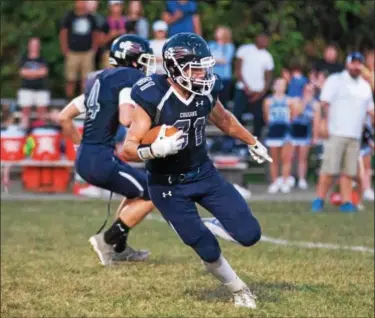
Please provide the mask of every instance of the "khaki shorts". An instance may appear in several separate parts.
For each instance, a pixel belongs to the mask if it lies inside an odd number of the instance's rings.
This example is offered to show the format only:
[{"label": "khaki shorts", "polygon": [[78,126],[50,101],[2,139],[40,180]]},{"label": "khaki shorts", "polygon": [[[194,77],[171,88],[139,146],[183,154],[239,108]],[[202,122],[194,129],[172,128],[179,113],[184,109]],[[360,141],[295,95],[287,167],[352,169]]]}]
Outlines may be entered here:
[{"label": "khaki shorts", "polygon": [[324,142],[323,163],[322,161],[321,173],[331,175],[335,175],[344,174],[348,176],[354,177],[357,175],[358,161],[358,157],[360,153],[360,141],[356,139],[352,138],[343,137],[335,136],[331,136]]},{"label": "khaki shorts", "polygon": [[[94,70],[94,51],[80,52],[75,52],[69,51],[65,58],[65,79],[70,82],[75,81],[79,79],[86,79],[87,75]],[[79,72],[81,76],[78,75]]]},{"label": "khaki shorts", "polygon": [[17,102],[20,107],[29,107],[33,106],[40,107],[45,107],[49,106],[50,102],[50,92],[45,90],[35,90],[25,89],[21,89],[18,91],[18,95]]}]

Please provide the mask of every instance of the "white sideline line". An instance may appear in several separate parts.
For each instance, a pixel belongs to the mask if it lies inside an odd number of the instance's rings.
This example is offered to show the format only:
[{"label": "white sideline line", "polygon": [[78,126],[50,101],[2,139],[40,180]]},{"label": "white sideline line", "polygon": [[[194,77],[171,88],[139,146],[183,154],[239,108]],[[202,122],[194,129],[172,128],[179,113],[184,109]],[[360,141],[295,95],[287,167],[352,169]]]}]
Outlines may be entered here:
[{"label": "white sideline line", "polygon": [[[293,246],[310,249],[314,248],[317,249],[341,250],[346,250],[364,252],[374,254],[374,249],[372,248],[361,246],[353,246],[341,245],[326,243],[314,242],[292,241],[274,238],[262,235],[261,241],[269,243],[276,245]],[[154,221],[162,222],[166,223],[164,219],[160,216],[150,214],[145,218]]]}]

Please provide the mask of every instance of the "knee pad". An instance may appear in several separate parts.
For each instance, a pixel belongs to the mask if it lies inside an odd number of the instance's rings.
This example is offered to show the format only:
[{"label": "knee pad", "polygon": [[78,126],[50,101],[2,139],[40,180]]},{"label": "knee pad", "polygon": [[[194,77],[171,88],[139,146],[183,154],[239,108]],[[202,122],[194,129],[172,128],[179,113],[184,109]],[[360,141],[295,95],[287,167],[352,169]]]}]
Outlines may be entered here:
[{"label": "knee pad", "polygon": [[195,239],[183,239],[185,244],[191,246],[194,250],[200,257],[203,261],[211,263],[215,261],[219,258],[221,254],[221,250],[218,242],[214,235],[210,231],[202,231],[201,235]]},{"label": "knee pad", "polygon": [[251,246],[255,244],[260,240],[261,236],[261,228],[259,222],[254,217],[252,221],[250,224],[247,222],[240,227],[236,233],[234,233],[233,238],[239,243],[244,246],[250,247]]}]

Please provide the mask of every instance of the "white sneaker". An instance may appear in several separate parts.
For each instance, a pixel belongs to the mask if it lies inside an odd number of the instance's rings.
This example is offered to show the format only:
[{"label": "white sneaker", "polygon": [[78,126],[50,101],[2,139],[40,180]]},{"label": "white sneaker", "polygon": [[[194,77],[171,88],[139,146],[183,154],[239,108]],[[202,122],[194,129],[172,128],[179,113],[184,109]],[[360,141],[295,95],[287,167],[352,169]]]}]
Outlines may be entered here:
[{"label": "white sneaker", "polygon": [[249,308],[256,309],[256,304],[255,302],[256,296],[252,294],[249,288],[248,287],[244,287],[243,289],[235,293],[233,293],[235,307],[244,307]]},{"label": "white sneaker", "polygon": [[249,190],[237,184],[234,184],[234,186],[236,189],[246,201],[250,199],[252,194]]},{"label": "white sneaker", "polygon": [[372,189],[366,189],[363,194],[363,198],[368,201],[374,201],[375,197],[374,190]]},{"label": "white sneaker", "polygon": [[290,176],[286,179],[288,180],[286,181],[290,188],[293,188],[294,187],[296,183],[296,179],[292,176]]},{"label": "white sneaker", "polygon": [[357,207],[358,211],[362,211],[366,208],[365,207],[364,205],[360,203],[360,204],[357,205]]},{"label": "white sneaker", "polygon": [[306,190],[308,189],[308,185],[306,180],[304,179],[299,179],[298,184],[298,188],[302,190]]},{"label": "white sneaker", "polygon": [[281,192],[284,193],[289,193],[291,192],[291,188],[290,184],[286,182],[285,184],[284,182],[280,188]]},{"label": "white sneaker", "polygon": [[273,194],[278,192],[280,188],[280,185],[278,181],[277,180],[271,184],[268,188],[268,193]]}]

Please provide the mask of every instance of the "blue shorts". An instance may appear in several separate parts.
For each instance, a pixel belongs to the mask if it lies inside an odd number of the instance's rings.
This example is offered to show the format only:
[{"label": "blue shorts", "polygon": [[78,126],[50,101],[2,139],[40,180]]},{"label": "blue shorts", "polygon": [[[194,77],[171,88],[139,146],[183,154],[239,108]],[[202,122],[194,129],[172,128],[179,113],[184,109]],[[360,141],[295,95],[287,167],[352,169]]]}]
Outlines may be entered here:
[{"label": "blue shorts", "polygon": [[81,144],[78,150],[77,157],[75,164],[77,173],[87,182],[91,184],[118,194],[122,195],[127,198],[131,199],[140,197],[146,200],[150,200],[147,185],[146,174],[132,167],[115,156],[113,148],[106,146],[99,145]]},{"label": "blue shorts", "polygon": [[369,145],[364,145],[366,146],[361,147],[360,152],[360,157],[363,157],[373,154],[373,150],[372,149]]},{"label": "blue shorts", "polygon": [[304,146],[311,145],[312,133],[312,128],[310,124],[306,124],[294,123],[291,126],[291,136],[292,144],[295,146]]},{"label": "blue shorts", "polygon": [[268,129],[268,133],[265,141],[265,145],[269,147],[281,147],[287,143],[290,142],[290,129],[289,125],[285,124],[271,124]]}]

